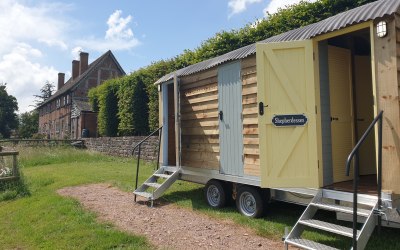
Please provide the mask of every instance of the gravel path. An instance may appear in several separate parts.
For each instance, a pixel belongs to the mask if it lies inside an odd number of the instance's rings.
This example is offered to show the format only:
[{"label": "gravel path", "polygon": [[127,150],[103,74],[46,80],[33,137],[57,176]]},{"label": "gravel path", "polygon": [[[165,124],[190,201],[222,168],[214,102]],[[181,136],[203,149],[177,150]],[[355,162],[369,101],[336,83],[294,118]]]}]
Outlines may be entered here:
[{"label": "gravel path", "polygon": [[99,219],[102,221],[110,222],[120,229],[138,235],[143,235],[147,237],[151,243],[161,249],[283,249],[283,243],[279,241],[275,241],[258,236],[251,230],[240,226],[228,220],[223,220],[211,218],[205,215],[179,207],[173,204],[160,204],[152,208],[149,207],[143,202],[134,203],[132,194],[118,190],[118,189],[106,184],[93,184],[83,186],[63,188],[57,192],[61,195],[73,197],[79,201],[86,208],[97,213]]}]

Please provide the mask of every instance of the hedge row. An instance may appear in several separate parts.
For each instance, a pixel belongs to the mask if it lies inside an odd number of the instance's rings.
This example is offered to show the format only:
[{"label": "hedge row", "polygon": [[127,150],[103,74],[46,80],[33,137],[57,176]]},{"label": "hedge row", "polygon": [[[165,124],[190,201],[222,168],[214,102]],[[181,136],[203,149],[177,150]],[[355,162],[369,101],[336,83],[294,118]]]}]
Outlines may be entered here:
[{"label": "hedge row", "polygon": [[115,80],[108,81],[105,85],[110,87],[99,87],[91,92],[92,104],[98,107],[100,113],[99,118],[99,131],[103,136],[124,135],[143,135],[158,128],[158,94],[154,82],[164,75],[176,70],[226,53],[236,49],[296,28],[320,21],[336,14],[376,0],[320,0],[313,3],[303,1],[299,3],[280,10],[255,24],[249,24],[238,30],[222,31],[205,41],[197,48],[193,50],[186,50],[181,54],[171,59],[159,61],[133,72],[129,75]]}]

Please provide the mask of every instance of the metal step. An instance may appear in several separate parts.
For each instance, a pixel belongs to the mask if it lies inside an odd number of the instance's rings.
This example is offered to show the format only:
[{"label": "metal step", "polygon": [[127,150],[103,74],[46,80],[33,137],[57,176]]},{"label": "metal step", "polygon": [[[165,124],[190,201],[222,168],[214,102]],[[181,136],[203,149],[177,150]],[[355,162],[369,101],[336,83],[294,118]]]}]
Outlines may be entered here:
[{"label": "metal step", "polygon": [[134,191],[133,194],[144,197],[148,199],[151,199],[153,196],[153,194],[146,192],[144,192]]},{"label": "metal step", "polygon": [[[353,202],[353,193],[351,192],[346,192],[333,190],[323,189],[322,193],[322,197],[334,200],[338,200],[342,201]],[[362,194],[358,194],[357,197],[357,203],[369,206],[373,206],[377,203],[378,197],[373,195]]]},{"label": "metal step", "polygon": [[[139,187],[133,192],[136,195],[143,196],[149,200],[153,201],[159,198],[175,181],[179,179],[180,175],[180,169],[172,166],[162,166]],[[157,183],[157,178],[161,178],[166,179],[161,183]],[[145,191],[150,187],[154,188],[151,193]],[[171,174],[165,174],[169,172]]]},{"label": "metal step", "polygon": [[[300,220],[299,223],[310,227],[318,229],[337,234],[352,238],[353,236],[353,229],[347,227],[318,220],[312,219],[308,219],[304,220]],[[357,230],[357,235],[359,235],[361,231]]]},{"label": "metal step", "polygon": [[322,244],[312,241],[300,238],[293,238],[285,240],[285,244],[290,244],[304,249],[315,250],[337,250],[339,249],[335,248]]},{"label": "metal step", "polygon": [[[334,204],[327,203],[322,201],[315,201],[309,204],[316,207],[317,207],[321,209],[337,212],[340,212],[349,214],[353,214],[353,208]],[[359,208],[357,211],[357,215],[359,216],[368,217],[371,212],[370,210],[362,209]]]},{"label": "metal step", "polygon": [[174,166],[165,166],[163,167],[164,171],[165,172],[174,173],[175,172],[179,169],[178,168]]},{"label": "metal step", "polygon": [[167,179],[170,178],[171,175],[163,174],[155,174],[152,176],[155,176],[161,178]]},{"label": "metal step", "polygon": [[144,185],[155,188],[159,188],[162,184],[154,182],[150,182],[148,183],[143,183]]}]

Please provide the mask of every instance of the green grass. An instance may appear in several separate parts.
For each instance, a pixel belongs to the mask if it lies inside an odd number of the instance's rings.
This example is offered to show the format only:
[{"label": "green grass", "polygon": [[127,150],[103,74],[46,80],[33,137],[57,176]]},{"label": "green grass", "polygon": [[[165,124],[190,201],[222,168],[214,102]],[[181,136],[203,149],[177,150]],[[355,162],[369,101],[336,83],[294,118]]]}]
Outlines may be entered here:
[{"label": "green grass", "polygon": [[[35,249],[42,248],[71,249],[103,249],[118,248],[129,249],[152,248],[146,239],[141,237],[131,236],[117,230],[111,225],[97,222],[94,214],[83,209],[75,200],[58,196],[55,191],[63,187],[93,183],[107,182],[125,191],[132,191],[134,184],[135,161],[128,159],[106,156],[81,150],[53,147],[55,148],[29,148],[21,149],[20,156],[21,171],[24,176],[26,193],[19,195],[8,194],[8,198],[0,202],[0,218],[6,218],[0,222],[0,240],[2,247],[8,249],[12,248]],[[203,213],[215,218],[231,220],[238,224],[254,229],[259,235],[277,240],[280,240],[284,233],[285,227],[291,228],[295,223],[303,211],[305,207],[279,202],[272,203],[268,206],[266,216],[260,219],[252,219],[244,217],[237,212],[233,205],[223,209],[213,209],[207,206],[203,196],[203,186],[178,180],[161,199]],[[381,238],[375,231],[367,246],[367,249],[400,249],[400,229],[391,229],[383,228]],[[351,243],[349,239],[313,231],[307,231],[304,237],[343,249],[348,249]],[[145,164],[141,166],[140,182],[144,181],[153,171],[154,165]],[[317,216],[334,219],[334,213],[322,213]]]},{"label": "green grass", "polygon": [[[23,149],[20,152],[20,166],[29,192],[22,197],[8,197],[15,199],[0,202],[0,240],[2,249],[147,249],[152,247],[144,237],[133,236],[117,230],[113,225],[96,222],[96,215],[83,209],[77,201],[59,196],[55,191],[63,187],[90,183],[107,182],[122,186],[132,184],[133,174],[133,164],[125,159],[109,157],[68,148],[52,148]],[[150,173],[152,168],[147,167]]]}]

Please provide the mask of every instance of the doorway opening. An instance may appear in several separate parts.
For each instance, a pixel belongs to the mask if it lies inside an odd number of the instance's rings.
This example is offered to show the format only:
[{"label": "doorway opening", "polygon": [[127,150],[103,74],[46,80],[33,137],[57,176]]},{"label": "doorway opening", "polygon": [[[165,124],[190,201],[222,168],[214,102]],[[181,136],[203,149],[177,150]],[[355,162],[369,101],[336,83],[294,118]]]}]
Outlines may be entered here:
[{"label": "doorway opening", "polygon": [[175,107],[174,86],[171,82],[171,84],[163,84],[162,87],[163,109],[163,142],[162,164],[165,166],[176,166],[176,153],[175,130],[175,111],[174,113]]},{"label": "doorway opening", "polygon": [[[363,29],[358,31],[328,39],[319,43],[321,104],[323,149],[323,186],[330,188],[348,191],[354,177],[353,173],[354,163],[351,169],[350,175],[346,177],[345,164],[348,156],[353,148],[374,118],[374,101],[372,74],[370,29]],[[358,161],[361,182],[365,184],[361,192],[366,193],[376,189],[376,151],[374,134],[370,134],[360,149]]]}]

